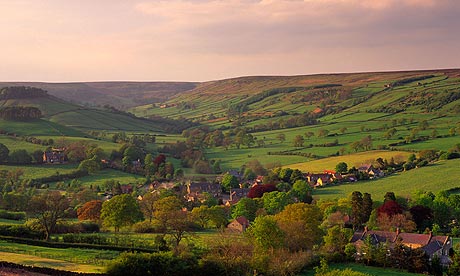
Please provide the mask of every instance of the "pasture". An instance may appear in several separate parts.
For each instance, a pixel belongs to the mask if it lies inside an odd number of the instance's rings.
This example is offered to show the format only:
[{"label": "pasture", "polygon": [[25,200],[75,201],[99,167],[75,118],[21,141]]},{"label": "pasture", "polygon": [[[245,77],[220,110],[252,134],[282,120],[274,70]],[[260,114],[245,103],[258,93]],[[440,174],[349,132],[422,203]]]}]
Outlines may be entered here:
[{"label": "pasture", "polygon": [[330,185],[323,188],[318,188],[313,191],[313,197],[320,200],[332,200],[347,197],[354,191],[366,192],[372,195],[373,200],[378,201],[382,201],[386,192],[394,192],[396,196],[409,197],[417,190],[437,192],[453,188],[460,187],[458,168],[460,168],[460,159],[453,159],[455,160],[440,161],[428,166],[410,170],[410,171],[398,173],[378,179],[335,185]]}]

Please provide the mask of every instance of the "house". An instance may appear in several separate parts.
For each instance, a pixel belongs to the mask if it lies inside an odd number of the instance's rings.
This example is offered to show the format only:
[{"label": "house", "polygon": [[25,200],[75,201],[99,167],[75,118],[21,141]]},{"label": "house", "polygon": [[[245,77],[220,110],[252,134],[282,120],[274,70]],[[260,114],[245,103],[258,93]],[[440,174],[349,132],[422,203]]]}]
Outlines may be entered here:
[{"label": "house", "polygon": [[120,189],[122,194],[131,194],[133,191],[133,186],[129,184],[127,185],[120,185]]},{"label": "house", "polygon": [[248,219],[243,216],[241,216],[230,222],[227,226],[227,231],[232,232],[242,233],[248,228],[250,224],[248,220]]},{"label": "house", "polygon": [[233,189],[230,189],[230,196],[228,202],[229,205],[235,204],[241,199],[247,196],[250,190],[250,188],[237,188]]},{"label": "house", "polygon": [[332,174],[326,173],[322,173],[324,174],[308,174],[306,177],[307,180],[310,184],[311,185],[315,187],[320,186],[324,186],[324,185],[332,183],[334,179],[334,177]]},{"label": "house", "polygon": [[371,164],[364,164],[358,168],[358,171],[369,175],[370,178],[374,178],[383,177],[384,175],[384,174],[380,169],[376,168]]},{"label": "house", "polygon": [[452,242],[452,238],[447,236],[433,236],[431,232],[428,234],[406,233],[401,233],[398,228],[395,232],[386,231],[368,230],[367,227],[362,231],[356,231],[351,239],[351,243],[354,243],[357,250],[357,258],[361,256],[362,248],[366,239],[370,239],[370,242],[375,245],[382,243],[389,243],[391,248],[396,242],[400,242],[405,246],[412,249],[420,248],[425,252],[431,261],[434,256],[439,257],[441,264],[445,266],[449,265],[451,261],[449,257],[449,253],[453,247]]},{"label": "house", "polygon": [[66,156],[64,152],[65,149],[61,148],[51,148],[53,149],[44,152],[43,155],[43,163],[54,164],[60,164],[65,163],[66,159],[67,160]]},{"label": "house", "polygon": [[186,197],[188,201],[191,201],[200,200],[205,192],[211,195],[216,198],[220,197],[222,192],[222,188],[221,184],[216,183],[202,182],[191,182],[187,183],[187,195]]}]

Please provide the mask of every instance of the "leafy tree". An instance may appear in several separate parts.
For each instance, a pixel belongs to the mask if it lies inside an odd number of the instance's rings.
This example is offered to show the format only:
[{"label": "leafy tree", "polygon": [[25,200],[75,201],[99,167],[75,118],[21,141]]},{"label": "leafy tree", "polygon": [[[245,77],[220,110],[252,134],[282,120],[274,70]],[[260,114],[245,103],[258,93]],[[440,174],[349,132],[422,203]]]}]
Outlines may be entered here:
[{"label": "leafy tree", "polygon": [[294,169],[291,174],[289,181],[289,183],[294,183],[298,180],[304,180],[304,177],[302,173],[299,169]]},{"label": "leafy tree", "polygon": [[115,196],[111,199],[103,203],[101,213],[101,219],[103,220],[103,224],[108,227],[113,226],[117,233],[122,226],[128,226],[133,224],[143,219],[142,213],[136,200],[131,195],[127,194],[124,194]]},{"label": "leafy tree", "polygon": [[232,217],[235,218],[242,216],[246,217],[249,221],[254,221],[255,217],[256,217],[256,213],[259,208],[259,207],[257,203],[254,199],[250,198],[242,198],[232,209]]},{"label": "leafy tree", "polygon": [[77,215],[79,220],[86,220],[99,221],[100,219],[102,207],[102,201],[100,200],[94,200],[87,202],[81,207],[77,209]]},{"label": "leafy tree", "polygon": [[18,149],[20,150],[15,150],[10,154],[8,159],[9,161],[10,162],[16,164],[28,164],[32,163],[32,158],[27,151],[23,149]]},{"label": "leafy tree", "polygon": [[247,198],[260,198],[262,197],[264,193],[270,192],[277,191],[277,189],[275,185],[271,184],[265,184],[261,185],[256,185],[251,188],[247,196],[249,197]]},{"label": "leafy tree", "polygon": [[58,191],[49,191],[49,192],[34,196],[29,203],[29,212],[38,219],[38,223],[42,226],[45,231],[45,238],[48,240],[51,234],[55,232],[56,226],[59,220],[65,217],[66,211],[69,207],[69,200]]},{"label": "leafy tree", "polygon": [[262,196],[263,206],[267,213],[272,215],[278,213],[283,210],[285,206],[286,206],[292,202],[291,198],[286,192],[282,192],[275,191],[267,193],[266,193]]},{"label": "leafy tree", "polygon": [[351,196],[351,202],[350,200],[351,206],[351,215],[354,228],[358,228],[362,226],[366,221],[365,222],[366,213],[364,209],[363,198],[362,193],[358,191],[354,191]]},{"label": "leafy tree", "polygon": [[168,221],[179,211],[182,209],[182,203],[177,196],[171,195],[159,199],[154,202],[154,206],[155,210],[154,213],[154,217],[160,222],[164,229],[165,230],[166,230],[168,225]]},{"label": "leafy tree", "polygon": [[364,193],[363,196],[363,217],[364,215],[363,220],[365,224],[368,221],[373,210],[373,201],[370,194],[368,193]]},{"label": "leafy tree", "polygon": [[144,217],[149,219],[149,223],[150,221],[151,223],[154,216],[155,208],[155,203],[158,199],[159,197],[158,193],[146,193],[139,202],[139,205],[141,210],[144,215]]},{"label": "leafy tree", "polygon": [[84,170],[91,174],[95,173],[101,169],[101,165],[100,162],[97,161],[96,158],[91,158],[93,159],[87,159],[80,162],[78,169],[80,170]]},{"label": "leafy tree", "polygon": [[335,168],[336,172],[340,173],[342,174],[347,172],[348,171],[348,167],[347,163],[343,162],[341,162],[337,164]]},{"label": "leafy tree", "polygon": [[276,136],[278,140],[282,143],[286,140],[286,137],[284,133],[281,133]]},{"label": "leafy tree", "polygon": [[309,139],[314,136],[314,133],[312,132],[306,132],[305,135],[306,138]]},{"label": "leafy tree", "polygon": [[352,229],[344,228],[338,225],[328,228],[327,233],[324,237],[324,244],[323,249],[329,254],[338,253],[344,255],[346,246],[350,240],[353,234]]},{"label": "leafy tree", "polygon": [[325,129],[320,129],[318,132],[317,136],[320,137],[326,137],[329,133],[329,131]]},{"label": "leafy tree", "polygon": [[296,135],[293,142],[293,146],[296,147],[303,147],[304,143],[304,139],[303,136],[299,135]]},{"label": "leafy tree", "polygon": [[313,246],[319,244],[322,236],[322,232],[319,227],[322,221],[322,215],[321,211],[317,206],[303,203],[295,203],[286,206],[283,211],[282,211],[274,216],[279,226],[288,238],[286,240],[286,244],[289,249],[293,251],[304,250],[311,250]]},{"label": "leafy tree", "polygon": [[312,199],[310,194],[312,189],[310,185],[304,180],[298,180],[294,182],[291,192],[300,202],[310,203]]},{"label": "leafy tree", "polygon": [[270,249],[280,248],[284,245],[285,234],[280,228],[277,223],[276,219],[272,216],[258,216],[254,222],[248,230],[248,232],[255,241],[256,245],[265,250]]},{"label": "leafy tree", "polygon": [[388,200],[381,206],[377,209],[379,216],[382,214],[385,214],[391,217],[397,214],[401,214],[403,213],[403,209],[402,206],[395,201],[393,200]]},{"label": "leafy tree", "polygon": [[416,224],[419,231],[422,231],[428,227],[429,228],[430,228],[432,223],[433,217],[433,213],[431,209],[422,205],[416,205],[409,209],[413,219]]},{"label": "leafy tree", "polygon": [[0,162],[6,162],[8,159],[9,154],[9,150],[4,144],[0,143]]},{"label": "leafy tree", "polygon": [[256,175],[264,175],[266,174],[266,170],[262,164],[256,159],[252,159],[254,160],[251,160],[245,164],[246,168],[248,168],[252,170]]},{"label": "leafy tree", "polygon": [[219,206],[217,205],[209,208],[209,220],[213,223],[216,228],[220,229],[224,228],[227,224],[228,220],[228,217],[227,212],[223,206]]},{"label": "leafy tree", "polygon": [[239,186],[239,182],[236,176],[226,173],[223,177],[222,182],[222,186],[226,191],[230,191],[231,188],[238,188]]}]

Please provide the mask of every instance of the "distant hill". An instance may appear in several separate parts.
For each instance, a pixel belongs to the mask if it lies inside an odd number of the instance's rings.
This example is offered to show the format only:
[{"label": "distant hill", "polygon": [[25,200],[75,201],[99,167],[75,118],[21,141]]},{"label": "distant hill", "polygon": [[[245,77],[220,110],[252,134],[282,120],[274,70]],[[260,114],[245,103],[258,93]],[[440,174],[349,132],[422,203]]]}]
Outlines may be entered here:
[{"label": "distant hill", "polygon": [[[40,110],[44,120],[60,125],[83,131],[97,130],[120,131],[164,132],[174,132],[176,129],[181,132],[181,128],[189,126],[185,120],[180,122],[158,118],[152,120],[136,117],[132,114],[118,110],[112,107],[90,108],[71,103],[51,95],[47,94],[44,90],[35,88],[25,87],[8,87],[0,89],[0,109],[4,108],[19,107],[34,107]],[[10,123],[2,123],[3,126],[11,126],[14,128],[20,127]]]},{"label": "distant hill", "polygon": [[[438,99],[441,105],[428,107],[429,111],[442,109],[445,105],[450,104],[449,108],[453,108],[456,98],[447,94],[458,92],[458,80],[460,76],[460,69],[436,70],[366,73],[326,74],[299,76],[262,76],[244,77],[200,83],[193,89],[176,95],[161,106],[144,105],[131,109],[134,113],[140,116],[161,115],[175,118],[184,117],[202,123],[213,125],[220,124],[229,118],[229,112],[239,113],[240,117],[253,122],[261,118],[288,117],[293,115],[316,111],[323,111],[324,115],[347,109],[355,110],[357,108],[368,111],[391,113],[403,110],[417,98],[426,98],[430,89],[442,90],[441,94],[432,96],[447,99]],[[404,92],[409,90],[419,95],[408,95]],[[389,98],[391,102],[383,102],[381,98]],[[414,103],[423,105],[420,101]]]},{"label": "distant hill", "polygon": [[122,109],[140,105],[166,101],[172,97],[185,91],[194,89],[198,83],[188,82],[86,82],[64,83],[25,82],[0,82],[0,87],[15,86],[28,86],[40,88],[46,90],[49,94],[65,100],[74,103],[92,106],[97,106],[110,105]]}]

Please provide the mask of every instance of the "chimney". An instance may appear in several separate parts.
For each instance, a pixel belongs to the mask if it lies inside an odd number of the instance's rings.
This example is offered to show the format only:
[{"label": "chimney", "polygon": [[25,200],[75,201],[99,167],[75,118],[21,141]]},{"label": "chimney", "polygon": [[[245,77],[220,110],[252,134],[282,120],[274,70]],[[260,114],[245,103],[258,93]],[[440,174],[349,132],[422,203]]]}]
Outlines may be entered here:
[{"label": "chimney", "polygon": [[399,226],[396,230],[396,235],[397,237],[400,233],[400,229]]},{"label": "chimney", "polygon": [[368,227],[366,226],[365,225],[364,230],[365,233],[368,232]]}]

